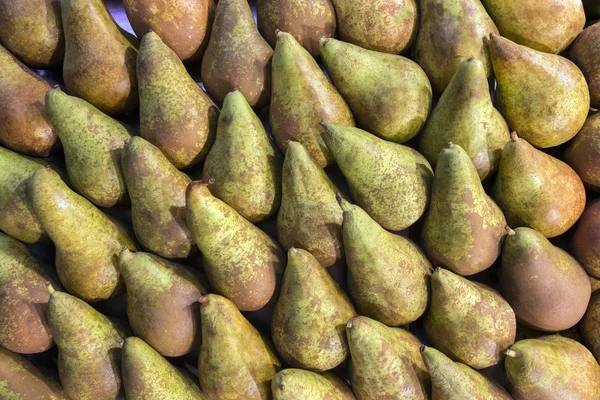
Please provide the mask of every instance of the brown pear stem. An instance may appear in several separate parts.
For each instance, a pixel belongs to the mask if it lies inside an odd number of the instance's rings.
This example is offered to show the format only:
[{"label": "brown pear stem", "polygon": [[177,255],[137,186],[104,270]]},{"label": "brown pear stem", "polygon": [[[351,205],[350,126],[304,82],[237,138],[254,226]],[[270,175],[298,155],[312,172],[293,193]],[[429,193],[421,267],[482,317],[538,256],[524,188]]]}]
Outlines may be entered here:
[{"label": "brown pear stem", "polygon": [[200,304],[201,305],[205,305],[207,303],[208,299],[207,300],[206,296],[202,295],[198,300],[198,301]]},{"label": "brown pear stem", "polygon": [[420,347],[420,351],[421,353],[425,352],[425,351],[427,348],[427,346],[425,345],[421,345]]},{"label": "brown pear stem", "polygon": [[514,142],[518,141],[519,138],[516,132],[514,131],[512,131],[510,135],[512,141]]},{"label": "brown pear stem", "polygon": [[507,349],[504,353],[505,355],[509,357],[514,358],[518,357],[518,355],[519,355],[517,351],[511,349]]},{"label": "brown pear stem", "polygon": [[199,180],[198,183],[204,185],[210,185],[214,184],[215,180],[214,178],[206,178]]},{"label": "brown pear stem", "polygon": [[453,148],[454,146],[454,145],[452,141],[450,141],[449,143],[448,141],[447,148]]},{"label": "brown pear stem", "polygon": [[515,231],[508,226],[507,227],[506,225],[505,230],[509,236],[513,236],[515,235]]},{"label": "brown pear stem", "polygon": [[344,201],[340,192],[337,192],[336,195],[336,199],[339,205],[341,206],[343,202]]}]

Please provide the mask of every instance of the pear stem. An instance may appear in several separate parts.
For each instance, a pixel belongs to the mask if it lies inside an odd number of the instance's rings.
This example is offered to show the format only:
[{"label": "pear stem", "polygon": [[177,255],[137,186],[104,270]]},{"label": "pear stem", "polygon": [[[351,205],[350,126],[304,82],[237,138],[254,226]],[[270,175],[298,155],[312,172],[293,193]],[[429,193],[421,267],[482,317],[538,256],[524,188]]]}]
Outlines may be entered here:
[{"label": "pear stem", "polygon": [[512,131],[510,135],[512,141],[514,142],[518,141],[519,138],[516,132],[514,131]]},{"label": "pear stem", "polygon": [[209,185],[214,184],[215,180],[214,178],[205,178],[198,181],[198,182],[203,185]]},{"label": "pear stem", "polygon": [[420,347],[420,351],[421,353],[425,352],[425,351],[427,348],[427,346],[425,345],[421,345]]},{"label": "pear stem", "polygon": [[515,235],[515,231],[508,226],[507,227],[506,225],[505,230],[509,236],[513,236]]},{"label": "pear stem", "polygon": [[447,148],[453,148],[454,146],[454,145],[452,141],[450,141],[449,143],[448,141]]},{"label": "pear stem", "polygon": [[45,285],[46,285],[48,292],[50,295],[51,296],[55,291],[55,290],[52,285],[51,282],[47,281]]},{"label": "pear stem", "polygon": [[514,358],[518,357],[518,355],[519,355],[517,351],[511,349],[507,349],[504,353],[505,355],[509,357]]},{"label": "pear stem", "polygon": [[198,300],[198,302],[201,304],[199,305],[204,305],[206,304],[208,300],[205,295],[202,295]]},{"label": "pear stem", "polygon": [[336,195],[336,199],[339,205],[341,206],[343,202],[343,200],[342,196],[340,192],[337,192]]}]

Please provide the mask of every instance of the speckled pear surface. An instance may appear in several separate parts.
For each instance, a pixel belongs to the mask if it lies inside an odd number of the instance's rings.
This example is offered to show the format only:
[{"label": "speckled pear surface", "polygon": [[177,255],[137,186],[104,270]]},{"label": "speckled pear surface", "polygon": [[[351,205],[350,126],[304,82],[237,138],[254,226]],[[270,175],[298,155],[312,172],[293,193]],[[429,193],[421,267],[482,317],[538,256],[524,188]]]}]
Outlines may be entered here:
[{"label": "speckled pear surface", "polygon": [[344,257],[342,231],[342,210],[336,200],[337,189],[323,170],[311,156],[304,146],[297,142],[290,142],[287,149],[283,166],[282,179],[282,196],[281,205],[277,218],[277,232],[278,240],[285,249],[292,247],[302,248],[311,253],[323,266],[328,267]]},{"label": "speckled pear surface", "polygon": [[193,238],[185,222],[185,191],[191,180],[187,175],[177,170],[155,146],[138,136],[130,139],[126,144],[122,154],[121,162],[131,201],[131,208],[133,228],[136,236],[142,246],[163,257],[170,258],[185,258],[193,252],[195,248]]},{"label": "speckled pear surface", "polygon": [[590,103],[589,91],[584,76],[577,66],[567,59],[557,55],[544,53],[517,44],[498,35],[492,35],[489,44],[490,53],[497,84],[496,97],[499,109],[511,129],[536,147],[543,148],[556,146],[570,140],[582,127],[588,114]]},{"label": "speckled pear surface", "polygon": [[245,219],[225,203],[212,196],[207,186],[211,181],[197,181],[190,184],[187,190],[186,222],[203,256],[205,273],[214,292],[223,295],[233,302],[242,311],[254,311],[262,308],[274,297],[283,270],[285,259],[283,252],[277,243],[261,230]]},{"label": "speckled pear surface", "polygon": [[479,59],[467,59],[461,63],[452,79],[442,95],[425,126],[421,135],[420,146],[422,153],[435,169],[439,153],[451,142],[461,146],[466,152],[476,168],[481,180],[494,173],[498,167],[502,150],[510,138],[507,124],[501,114],[493,107],[484,64]]},{"label": "speckled pear surface", "polygon": [[102,0],[61,0],[62,23],[65,35],[65,55],[63,67],[63,78],[69,93],[87,101],[105,113],[112,115],[121,114],[138,106],[138,96],[136,75],[137,39],[119,28]]},{"label": "speckled pear surface", "polygon": [[578,260],[589,275],[598,279],[600,278],[600,235],[598,234],[600,225],[600,200],[594,200],[587,205],[581,217],[578,222],[575,230],[571,237],[570,249],[573,256]]},{"label": "speckled pear surface", "polygon": [[344,330],[345,323],[357,313],[346,295],[321,264],[308,252],[301,249],[291,248],[288,252],[288,263],[285,271],[280,295],[274,310],[271,326],[271,334],[275,347],[284,360],[294,367],[320,371],[326,371],[334,368],[344,361],[349,353]]},{"label": "speckled pear surface", "polygon": [[216,139],[205,161],[202,174],[206,178],[212,178],[216,181],[209,187],[212,194],[225,202],[237,211],[245,218],[254,223],[261,222],[278,211],[281,198],[281,169],[283,158],[273,141],[268,136],[259,118],[254,112],[241,92],[235,89],[226,96],[219,118]]},{"label": "speckled pear surface", "polygon": [[135,245],[124,228],[108,217],[87,200],[69,189],[57,173],[46,167],[35,172],[29,182],[29,194],[33,208],[42,226],[56,246],[56,268],[61,282],[68,291],[89,302],[103,300],[121,294],[124,290],[123,282],[119,274],[117,263],[117,256],[124,246],[135,250]]},{"label": "speckled pear surface", "polygon": [[369,50],[331,38],[320,38],[319,44],[323,60],[329,75],[336,87],[347,101],[356,119],[358,126],[384,139],[399,143],[407,141],[416,135],[424,125],[431,107],[432,91],[428,78],[419,65],[407,58]]},{"label": "speckled pear surface", "polygon": [[271,399],[271,381],[275,374],[279,363],[273,351],[257,330],[247,321],[232,302],[225,298],[218,295],[210,294],[200,299],[203,344],[200,352],[198,368],[201,388],[208,398],[232,400],[266,400]]},{"label": "speckled pear surface", "polygon": [[597,109],[600,108],[600,23],[595,23],[584,30],[577,38],[569,50],[569,58],[580,68],[584,75],[588,84],[590,92],[590,98],[591,106]]},{"label": "speckled pear surface", "polygon": [[580,322],[578,326],[579,331],[583,339],[583,341],[588,347],[597,360],[600,360],[600,291],[592,294],[586,313]]},{"label": "speckled pear surface", "polygon": [[281,150],[285,152],[290,141],[296,141],[302,144],[322,168],[334,163],[334,159],[327,148],[322,136],[325,130],[321,122],[332,122],[354,126],[354,119],[347,104],[335,87],[331,84],[314,59],[294,38],[291,34],[280,31],[277,35],[277,42],[272,62],[272,93],[269,118],[273,136]]},{"label": "speckled pear surface", "polygon": [[482,186],[477,171],[468,154],[458,145],[450,144],[440,152],[433,181],[430,206],[425,215],[422,230],[422,244],[431,261],[436,265],[442,265],[463,276],[473,275],[490,267],[500,254],[502,240],[505,235],[506,220],[497,204],[487,195]]},{"label": "speckled pear surface", "polygon": [[288,368],[277,373],[271,383],[273,400],[354,400],[355,398],[350,389],[343,380],[332,372],[318,373],[300,369]]},{"label": "speckled pear surface", "polygon": [[137,65],[137,74],[139,82],[140,104],[140,135],[158,147],[176,168],[185,168],[195,165],[205,158],[212,144],[217,127],[218,109],[214,103],[189,75],[174,51],[168,48],[156,33],[150,32],[142,39]]},{"label": "speckled pear surface", "polygon": [[577,173],[587,188],[594,191],[600,191],[600,164],[596,161],[600,160],[600,113],[591,115],[585,122],[583,127],[571,142],[564,155],[564,161],[572,167]]}]

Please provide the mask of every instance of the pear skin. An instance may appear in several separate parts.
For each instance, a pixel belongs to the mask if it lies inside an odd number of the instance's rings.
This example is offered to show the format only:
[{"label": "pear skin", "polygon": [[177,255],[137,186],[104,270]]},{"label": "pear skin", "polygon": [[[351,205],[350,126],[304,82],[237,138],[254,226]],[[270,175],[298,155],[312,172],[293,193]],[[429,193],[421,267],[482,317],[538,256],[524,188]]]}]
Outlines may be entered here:
[{"label": "pear skin", "polygon": [[289,368],[277,373],[271,383],[273,400],[356,400],[350,389],[343,380],[337,376],[333,372],[317,373],[301,369]]},{"label": "pear skin", "polygon": [[582,128],[569,145],[564,156],[564,161],[575,170],[587,188],[596,192],[600,191],[600,113],[592,115],[587,119]]},{"label": "pear skin", "polygon": [[596,360],[600,360],[600,292],[596,292],[592,294],[591,299],[585,314],[578,326],[579,331],[581,334],[583,341],[591,352],[595,356]]},{"label": "pear skin", "polygon": [[579,262],[589,275],[600,280],[600,236],[599,232],[600,222],[600,200],[596,200],[589,203],[586,207],[581,217],[571,238],[571,246],[570,244],[571,253]]},{"label": "pear skin", "polygon": [[[584,30],[577,38],[569,50],[569,59],[575,63],[581,70],[585,77],[589,87],[590,93],[590,98],[591,106],[596,109],[600,108],[600,44],[600,23],[595,23]],[[575,0],[570,3],[578,3]]]}]

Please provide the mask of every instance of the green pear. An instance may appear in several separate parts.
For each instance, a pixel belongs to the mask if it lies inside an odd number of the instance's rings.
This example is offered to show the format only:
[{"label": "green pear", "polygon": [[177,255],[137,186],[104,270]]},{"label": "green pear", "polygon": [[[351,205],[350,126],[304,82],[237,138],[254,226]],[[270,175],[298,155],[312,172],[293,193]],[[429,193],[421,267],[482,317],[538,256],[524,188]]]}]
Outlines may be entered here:
[{"label": "green pear", "polygon": [[587,188],[596,192],[600,191],[600,163],[597,161],[600,160],[600,113],[589,116],[585,122],[583,127],[570,143],[564,155],[564,161],[575,170]]},{"label": "green pear", "polygon": [[201,392],[195,377],[186,371],[178,369],[172,365],[150,346],[137,337],[128,337],[124,342],[122,350],[122,364],[123,384],[128,400],[177,400],[186,399],[207,400],[206,396]]},{"label": "green pear", "polygon": [[589,202],[576,226],[575,230],[571,237],[570,249],[572,254],[586,271],[588,275],[597,279],[600,278],[600,236],[598,232],[600,225],[600,199]]},{"label": "green pear", "polygon": [[46,109],[51,122],[61,141],[64,150],[67,172],[74,189],[93,203],[101,207],[110,207],[128,200],[127,191],[121,167],[121,154],[126,140],[132,137],[133,130],[118,121],[108,116],[84,100],[67,95],[58,88],[54,88],[46,93]]},{"label": "green pear", "polygon": [[325,371],[335,368],[347,358],[349,352],[344,330],[344,324],[357,313],[346,295],[325,269],[310,253],[304,250],[292,248],[288,252],[288,263],[284,273],[281,292],[273,313],[271,324],[271,334],[275,347],[284,360],[294,367],[320,371]]},{"label": "green pear", "polygon": [[347,181],[352,195],[358,205],[383,227],[390,230],[401,230],[407,228],[419,219],[427,208],[433,173],[427,160],[414,149],[380,139],[360,129],[336,124],[324,123],[326,128],[325,141]]},{"label": "green pear", "polygon": [[350,389],[343,380],[331,372],[321,373],[317,373],[305,370],[292,368],[288,368],[281,371],[276,374],[271,383],[273,400],[356,400]]},{"label": "green pear", "polygon": [[278,283],[283,269],[285,257],[277,243],[261,230],[245,219],[227,204],[212,196],[207,186],[212,183],[211,179],[191,183],[188,187],[186,195],[186,221],[203,256],[205,274],[213,290],[229,299],[242,311],[255,311],[264,307],[276,295]]},{"label": "green pear", "polygon": [[280,243],[286,249],[293,247],[305,249],[313,255],[321,265],[328,267],[344,257],[342,231],[342,210],[336,200],[337,189],[320,166],[303,145],[297,142],[290,142],[287,149],[283,165],[281,206],[277,218],[277,235]]},{"label": "green pear", "polygon": [[568,230],[580,217],[585,207],[586,198],[585,189],[579,176],[565,163],[535,148],[525,140],[513,133],[502,153],[498,174],[494,183],[492,195],[504,213],[510,226],[524,226],[532,228],[549,238],[560,235]]},{"label": "green pear", "polygon": [[331,84],[314,59],[294,38],[291,34],[281,31],[277,32],[277,42],[272,62],[272,94],[269,114],[270,124],[273,136],[281,150],[285,152],[289,142],[294,141],[300,142],[322,168],[334,163],[334,159],[328,150],[322,136],[325,128],[320,125],[322,121],[331,122],[354,126],[354,119],[347,104],[335,87]]},{"label": "green pear", "polygon": [[501,114],[493,107],[484,65],[480,60],[469,58],[461,63],[441,97],[426,124],[421,136],[420,149],[432,166],[436,167],[438,156],[448,142],[460,145],[466,152],[475,166],[481,180],[495,173],[498,167],[502,150],[510,138],[508,127]]},{"label": "green pear", "polygon": [[424,125],[431,107],[432,91],[428,78],[418,64],[404,57],[367,50],[360,47],[331,38],[319,38],[319,44],[323,60],[332,81],[347,101],[359,125],[364,129],[384,139],[399,143],[408,141],[416,135]]},{"label": "green pear", "polygon": [[139,82],[140,104],[140,132],[142,137],[158,147],[172,164],[179,169],[193,166],[204,159],[212,144],[215,135],[219,110],[214,103],[189,75],[174,51],[164,44],[156,33],[150,32],[143,37],[137,62],[137,75]]},{"label": "green pear", "polygon": [[203,176],[207,178],[214,178],[215,182],[210,187],[211,193],[229,205],[250,222],[257,223],[269,218],[279,209],[281,195],[281,174],[282,156],[267,134],[261,122],[240,91],[235,90],[226,95],[219,118],[216,139],[204,163]]},{"label": "green pear", "polygon": [[135,250],[135,244],[124,229],[99,210],[87,200],[69,189],[56,172],[47,168],[36,170],[29,182],[29,194],[33,208],[42,226],[56,246],[56,268],[61,282],[68,291],[88,302],[103,300],[121,294],[125,288],[117,266],[117,256],[124,246]]},{"label": "green pear", "polygon": [[416,62],[424,69],[428,76],[435,92],[441,94],[449,83],[463,61],[473,57],[483,64],[486,76],[490,76],[492,69],[488,50],[485,45],[483,40],[491,34],[498,34],[498,30],[479,0],[421,0],[419,31],[414,49]]},{"label": "green pear", "polygon": [[408,239],[385,230],[362,209],[345,201],[338,195],[343,211],[343,238],[348,269],[347,273],[349,293],[360,314],[374,319],[390,326],[399,326],[413,322],[423,314],[428,303],[429,293],[429,280],[432,269],[430,262],[416,245]]},{"label": "green pear", "polygon": [[547,148],[562,144],[574,137],[583,125],[588,114],[590,103],[589,91],[584,76],[577,66],[567,59],[557,55],[544,53],[515,43],[498,35],[492,35],[489,44],[490,53],[497,84],[496,96],[499,109],[511,129],[518,132],[520,136],[538,148]]},{"label": "green pear", "polygon": [[481,184],[477,171],[468,154],[458,145],[450,143],[439,155],[434,178],[430,206],[424,218],[422,230],[422,244],[434,265],[442,265],[463,276],[473,275],[490,267],[499,256],[505,232],[506,221],[500,209],[485,192]]},{"label": "green pear", "polygon": [[191,180],[187,175],[177,170],[167,159],[159,149],[140,137],[132,137],[126,144],[121,159],[122,166],[132,205],[131,211],[134,233],[142,246],[163,257],[170,258],[187,258],[195,249],[193,238],[185,222],[185,191]]},{"label": "green pear", "polygon": [[271,398],[270,383],[276,373],[276,369],[280,364],[270,346],[255,328],[248,322],[231,301],[218,295],[210,294],[199,299],[202,324],[202,333],[203,341],[198,363],[198,369],[201,388],[208,398],[236,400],[267,400]]},{"label": "green pear", "polygon": [[[600,44],[600,23],[595,23],[584,30],[577,38],[569,50],[569,59],[575,63],[581,70],[585,77],[589,87],[590,93],[590,98],[591,106],[596,109],[600,108]],[[572,3],[576,3],[574,0]]]},{"label": "green pear", "polygon": [[600,367],[590,352],[582,345],[574,340],[556,335],[538,338],[522,340],[514,344],[507,352],[504,363],[513,398],[517,400],[554,399],[596,399],[600,390]]},{"label": "green pear", "polygon": [[593,293],[585,314],[578,326],[581,335],[584,342],[597,360],[600,360],[600,292]]}]

